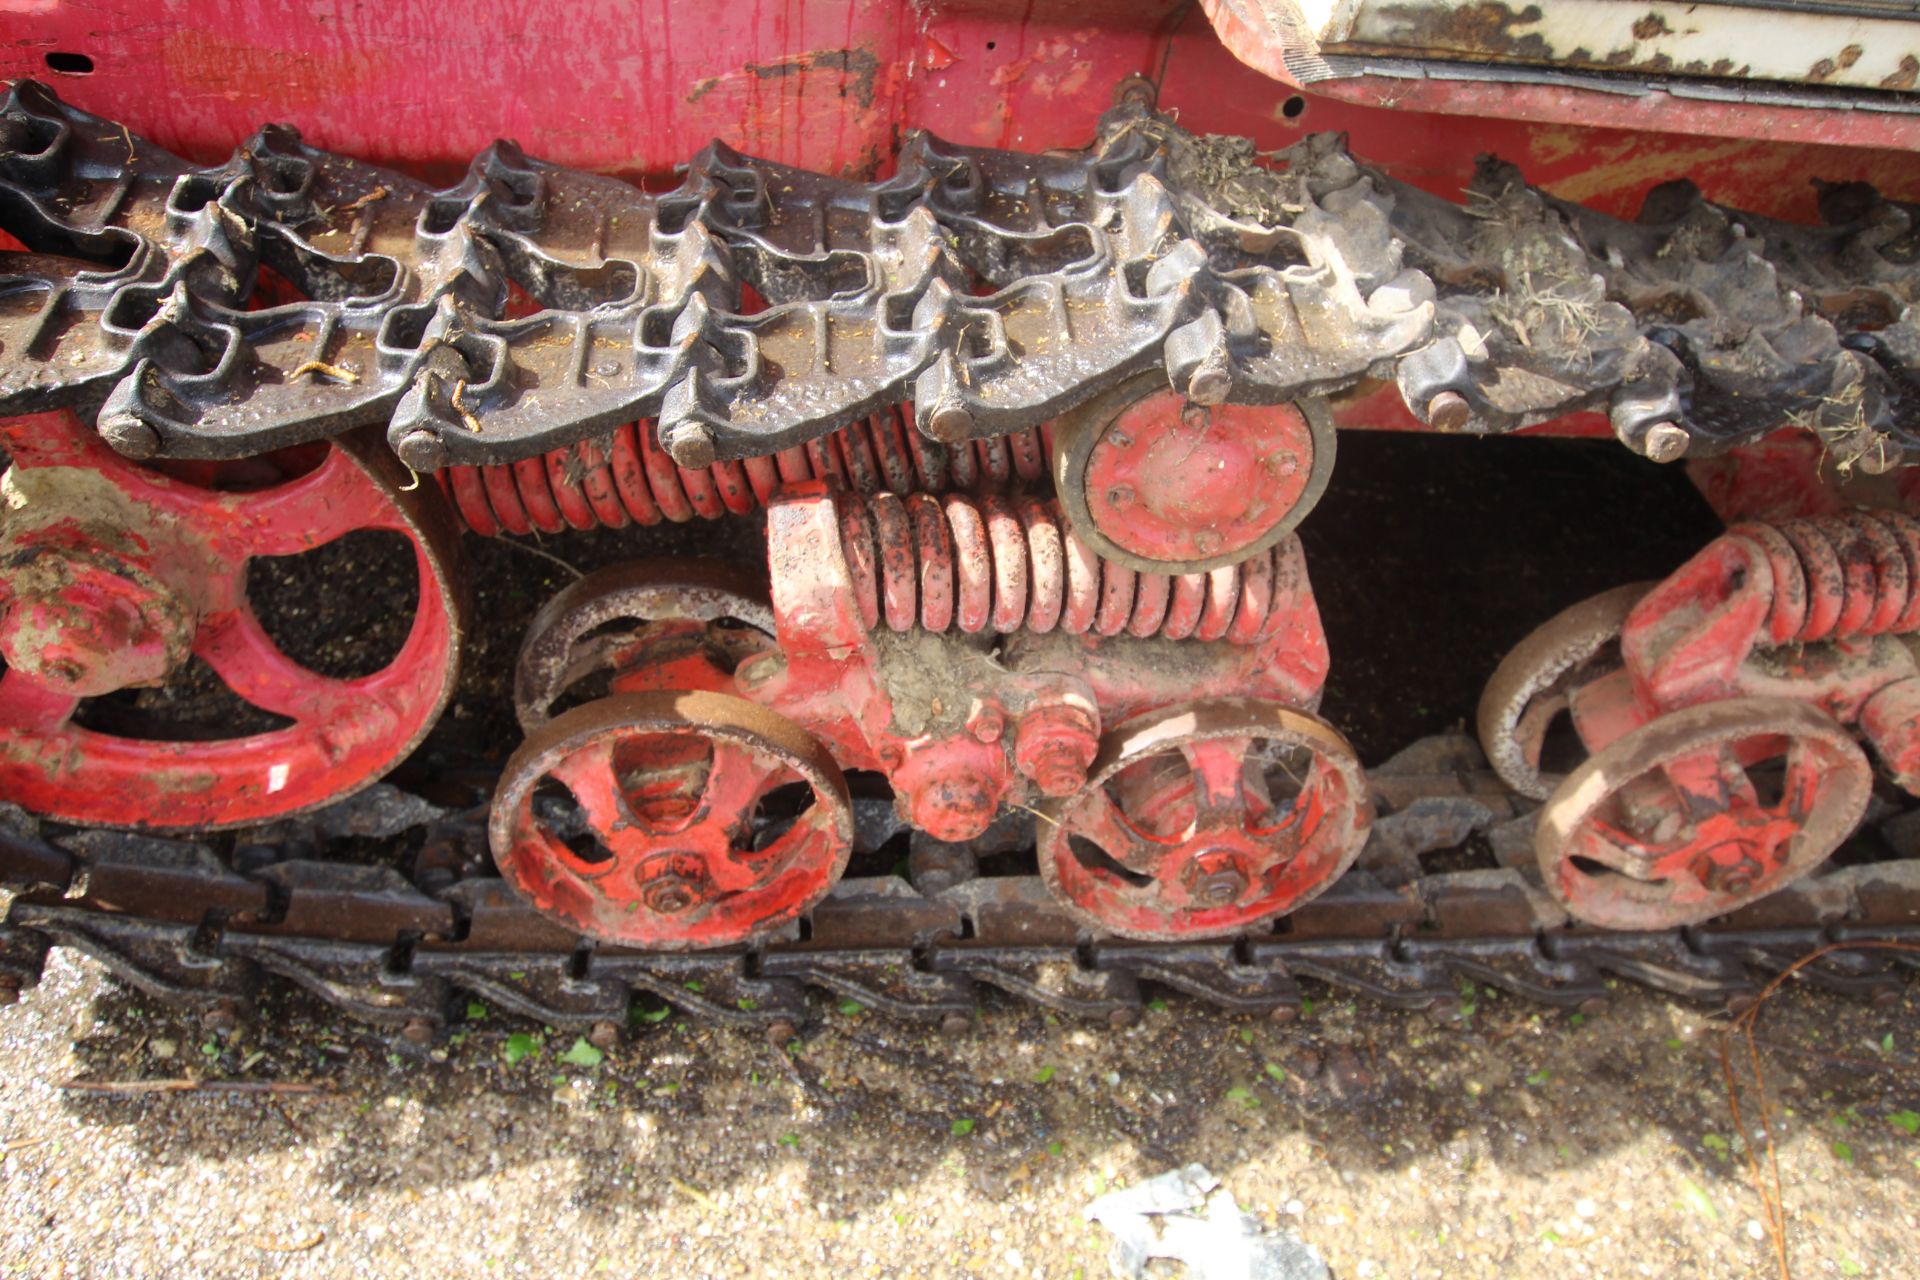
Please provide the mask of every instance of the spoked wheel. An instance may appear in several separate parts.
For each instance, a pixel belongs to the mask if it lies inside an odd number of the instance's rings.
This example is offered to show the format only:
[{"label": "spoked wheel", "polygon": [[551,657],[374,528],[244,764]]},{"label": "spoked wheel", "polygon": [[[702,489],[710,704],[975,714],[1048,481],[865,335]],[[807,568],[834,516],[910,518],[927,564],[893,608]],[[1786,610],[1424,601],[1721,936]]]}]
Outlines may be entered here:
[{"label": "spoked wheel", "polygon": [[1829,856],[1858,824],[1870,794],[1873,773],[1865,754],[1845,729],[1816,708],[1785,700],[1742,698],[1700,705],[1661,717],[1615,741],[1569,775],[1541,811],[1535,849],[1546,886],[1575,917],[1590,923],[1616,929],[1662,929],[1704,921],[1764,896],[1807,873]]},{"label": "spoked wheel", "polygon": [[1072,915],[1103,933],[1139,939],[1192,939],[1233,935],[1287,912],[1321,893],[1348,868],[1365,842],[1372,816],[1363,768],[1345,740],[1318,717],[1250,698],[1190,702],[1139,717],[1105,735],[1085,788],[1049,807],[1040,826],[1039,859],[1044,882]]},{"label": "spoked wheel", "polygon": [[[1575,690],[1620,668],[1619,639],[1629,613],[1655,584],[1637,583],[1613,589],[1568,608],[1529,634],[1498,666],[1479,703],[1477,721],[1480,741],[1495,772],[1514,790],[1535,800],[1545,800],[1584,754],[1563,719]],[[1566,750],[1557,750],[1559,738],[1569,739]]]},{"label": "spoked wheel", "polygon": [[514,696],[519,723],[530,734],[550,721],[565,696],[597,676],[611,675],[614,690],[637,691],[636,677],[651,688],[721,688],[732,669],[747,657],[773,647],[774,622],[765,578],[739,566],[697,559],[632,560],[589,573],[556,595],[541,609],[529,628],[516,664]]},{"label": "spoked wheel", "polygon": [[[122,460],[70,413],[16,419],[5,425],[11,463],[0,488],[0,794],[43,816],[76,823],[157,829],[234,827],[285,816],[348,796],[401,761],[424,738],[453,689],[462,624],[457,538],[445,509],[404,483],[405,473],[375,434],[241,462],[181,464],[165,472]],[[294,661],[272,639],[249,598],[249,563],[259,557],[294,557],[368,529],[397,534],[410,545],[419,601],[404,641],[384,668],[352,678],[330,677]],[[250,733],[197,728],[198,740],[93,726],[91,698],[165,684],[196,658],[270,728]],[[325,581],[327,591],[352,591],[351,583]]]},{"label": "spoked wheel", "polygon": [[508,883],[538,909],[573,929],[603,940],[643,949],[680,950],[731,945],[772,933],[816,905],[843,872],[853,841],[852,809],[845,781],[826,748],[789,720],[745,700],[715,692],[617,694],[565,712],[533,732],[508,763],[495,795],[489,830],[494,857]]}]

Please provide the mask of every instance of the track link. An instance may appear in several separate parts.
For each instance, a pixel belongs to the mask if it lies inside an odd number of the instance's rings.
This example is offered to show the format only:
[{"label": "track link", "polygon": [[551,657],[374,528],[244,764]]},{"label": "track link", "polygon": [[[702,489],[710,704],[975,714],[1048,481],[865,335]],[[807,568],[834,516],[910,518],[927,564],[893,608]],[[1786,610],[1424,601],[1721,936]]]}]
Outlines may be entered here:
[{"label": "track link", "polygon": [[[756,947],[694,953],[647,953],[597,945],[554,926],[488,874],[446,882],[446,868],[482,848],[476,820],[459,816],[430,824],[416,879],[387,867],[292,859],[240,874],[205,846],[115,833],[0,837],[0,879],[21,887],[0,929],[0,989],[13,994],[36,984],[50,946],[88,954],[121,980],[166,1003],[222,1018],[245,1015],[265,980],[292,981],[352,1018],[431,1040],[466,995],[555,1027],[625,1026],[637,1002],[783,1037],[808,1019],[810,990],[892,1017],[964,1030],[986,989],[1077,1018],[1123,1027],[1137,1018],[1150,992],[1165,991],[1247,1015],[1287,1022],[1299,1014],[1315,983],[1388,1007],[1456,1018],[1468,982],[1550,1006],[1593,1012],[1623,980],[1703,1003],[1736,1004],[1811,952],[1840,943],[1797,975],[1826,991],[1875,1000],[1898,999],[1915,956],[1867,944],[1920,941],[1920,858],[1865,862],[1804,881],[1730,916],[1693,929],[1625,933],[1575,927],[1533,883],[1503,867],[1420,875],[1396,884],[1398,858],[1379,841],[1334,888],[1261,932],[1231,941],[1160,943],[1091,939],[1031,875],[989,876],[925,896],[897,877],[850,877],[786,934]],[[1434,801],[1469,802],[1495,818],[1522,804],[1475,777],[1380,778],[1394,810],[1416,829]]]}]

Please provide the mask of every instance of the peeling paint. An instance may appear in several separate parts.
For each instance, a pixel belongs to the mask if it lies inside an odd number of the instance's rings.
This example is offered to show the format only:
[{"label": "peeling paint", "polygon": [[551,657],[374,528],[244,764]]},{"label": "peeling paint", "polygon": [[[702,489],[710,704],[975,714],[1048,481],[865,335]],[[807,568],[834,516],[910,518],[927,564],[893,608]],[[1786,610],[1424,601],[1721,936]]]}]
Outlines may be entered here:
[{"label": "peeling paint", "polygon": [[1920,32],[1911,20],[1802,9],[1786,10],[1729,4],[1704,6],[1605,0],[1556,0],[1551,4],[1512,4],[1502,0],[1393,0],[1383,3],[1358,0],[1319,24],[1320,52],[1585,67],[1617,71],[1909,89],[1920,74]]}]

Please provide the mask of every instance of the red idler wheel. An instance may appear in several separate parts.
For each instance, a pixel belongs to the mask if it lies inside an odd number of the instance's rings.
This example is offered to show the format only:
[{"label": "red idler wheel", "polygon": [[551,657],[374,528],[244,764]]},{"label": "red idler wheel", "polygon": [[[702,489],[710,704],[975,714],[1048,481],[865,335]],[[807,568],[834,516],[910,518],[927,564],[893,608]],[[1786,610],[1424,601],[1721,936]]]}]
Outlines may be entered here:
[{"label": "red idler wheel", "polygon": [[1733,698],[1667,714],[1622,736],[1569,774],[1543,808],[1536,832],[1536,853],[1547,889],[1576,918],[1601,927],[1637,930],[1665,929],[1704,921],[1765,896],[1806,874],[1829,856],[1860,822],[1872,788],[1872,770],[1864,753],[1846,729],[1813,706],[1782,699]]},{"label": "red idler wheel", "polygon": [[689,558],[659,558],[626,561],[588,573],[552,597],[537,613],[524,638],[515,666],[514,705],[522,728],[530,734],[551,720],[569,691],[596,674],[611,673],[616,686],[637,676],[664,682],[722,678],[747,659],[773,646],[774,618],[764,574],[744,566]]},{"label": "red idler wheel", "polygon": [[1373,818],[1364,771],[1346,740],[1316,716],[1260,699],[1220,699],[1189,702],[1137,717],[1106,734],[1083,787],[1065,800],[1046,803],[1038,852],[1044,882],[1072,916],[1100,932],[1126,938],[1176,940],[1230,936],[1284,914],[1321,893],[1349,867],[1364,844]]},{"label": "red idler wheel", "polygon": [[1318,400],[1267,406],[1193,404],[1168,388],[1165,373],[1153,369],[1104,392],[1055,421],[1053,463],[1057,491],[1074,531],[1100,556],[1139,571],[1184,574],[1239,563],[1271,548],[1305,517],[1323,493],[1334,463],[1335,435],[1329,414]]},{"label": "red idler wheel", "polygon": [[1577,689],[1622,668],[1619,640],[1627,618],[1639,600],[1658,584],[1644,582],[1621,586],[1567,608],[1531,633],[1502,660],[1479,700],[1477,720],[1478,737],[1494,771],[1513,790],[1532,799],[1546,800],[1565,775],[1552,769],[1550,742]]},{"label": "red idler wheel", "polygon": [[[158,829],[216,829],[255,824],[334,802],[379,778],[421,742],[451,694],[457,669],[464,595],[454,526],[437,490],[412,485],[377,433],[356,433],[310,449],[233,463],[180,465],[178,475],[140,466],[117,456],[71,414],[16,419],[5,426],[13,466],[0,479],[0,775],[0,795],[43,817],[90,825]],[[361,530],[390,530],[412,544],[419,601],[407,638],[388,666],[363,677],[333,678],[301,666],[275,645],[248,602],[248,560],[310,551]],[[274,730],[209,741],[158,740],[87,728],[76,719],[83,698],[165,682],[192,655],[202,659],[236,696],[292,723]],[[286,479],[291,465],[318,457],[311,467]]]},{"label": "red idler wheel", "polygon": [[853,816],[845,780],[827,750],[792,721],[743,699],[706,691],[619,694],[568,710],[534,731],[508,761],[494,798],[488,832],[495,861],[510,886],[534,907],[568,928],[611,943],[653,950],[685,950],[733,945],[773,933],[817,904],[843,872],[852,846]]}]

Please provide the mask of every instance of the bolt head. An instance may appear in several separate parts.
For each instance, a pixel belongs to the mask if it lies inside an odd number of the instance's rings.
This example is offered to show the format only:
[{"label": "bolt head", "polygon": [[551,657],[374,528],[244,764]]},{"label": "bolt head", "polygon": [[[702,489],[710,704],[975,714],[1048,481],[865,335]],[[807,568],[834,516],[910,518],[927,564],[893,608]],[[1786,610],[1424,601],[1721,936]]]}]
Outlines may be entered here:
[{"label": "bolt head", "polygon": [[1124,484],[1119,484],[1111,487],[1107,492],[1106,496],[1108,503],[1116,507],[1125,507],[1131,505],[1135,499],[1135,492],[1131,486]]},{"label": "bolt head", "polygon": [[1901,446],[1884,435],[1876,435],[1858,460],[1856,464],[1863,473],[1871,475],[1883,474],[1899,466],[1905,457]]},{"label": "bolt head", "polygon": [[1189,379],[1187,391],[1188,398],[1196,404],[1205,405],[1216,405],[1225,402],[1232,388],[1231,376],[1224,365],[1208,361],[1195,370]]},{"label": "bolt head", "polygon": [[1209,556],[1218,552],[1222,545],[1222,537],[1217,531],[1210,529],[1204,529],[1195,533],[1193,537],[1194,547],[1204,556]]},{"label": "bolt head", "polygon": [[601,1020],[594,1023],[588,1033],[587,1038],[590,1044],[603,1050],[610,1049],[618,1044],[620,1036],[620,1029],[613,1021]]},{"label": "bolt head", "polygon": [[401,1036],[407,1043],[415,1045],[425,1045],[432,1041],[436,1028],[432,1021],[423,1017],[410,1019],[401,1029]]},{"label": "bolt head", "polygon": [[941,1018],[940,1028],[944,1035],[957,1036],[969,1032],[973,1026],[973,1020],[967,1015],[957,1011],[950,1011]]},{"label": "bolt head", "polygon": [[658,914],[672,915],[684,912],[693,905],[693,895],[682,885],[661,885],[648,888],[644,898],[649,909]]},{"label": "bolt head", "polygon": [[1238,856],[1228,851],[1201,852],[1187,863],[1183,877],[1189,894],[1196,903],[1211,907],[1230,906],[1244,897],[1250,885],[1250,879]]},{"label": "bolt head", "polygon": [[1212,906],[1221,907],[1232,905],[1244,893],[1246,886],[1245,878],[1235,872],[1224,872],[1203,878],[1195,887],[1195,897]]}]

